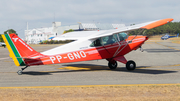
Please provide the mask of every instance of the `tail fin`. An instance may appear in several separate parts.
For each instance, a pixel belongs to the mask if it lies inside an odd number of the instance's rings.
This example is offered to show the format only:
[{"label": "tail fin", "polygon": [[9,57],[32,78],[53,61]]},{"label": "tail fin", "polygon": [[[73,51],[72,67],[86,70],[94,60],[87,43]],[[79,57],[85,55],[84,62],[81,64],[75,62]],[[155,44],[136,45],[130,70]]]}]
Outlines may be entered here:
[{"label": "tail fin", "polygon": [[177,35],[178,38],[179,34],[179,32]]},{"label": "tail fin", "polygon": [[2,35],[4,42],[5,42],[8,49],[10,53],[10,57],[13,59],[16,66],[24,66],[26,65],[23,59],[24,58],[26,58],[36,56],[39,54],[41,54],[37,52],[28,45],[21,39],[15,34],[5,34],[3,35]]}]

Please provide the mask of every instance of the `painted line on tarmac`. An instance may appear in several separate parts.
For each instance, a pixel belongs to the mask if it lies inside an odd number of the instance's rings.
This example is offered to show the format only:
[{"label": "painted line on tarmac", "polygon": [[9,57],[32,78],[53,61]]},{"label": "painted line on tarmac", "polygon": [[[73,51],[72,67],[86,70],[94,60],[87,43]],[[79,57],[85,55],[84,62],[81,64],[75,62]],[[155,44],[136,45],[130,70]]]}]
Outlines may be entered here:
[{"label": "painted line on tarmac", "polygon": [[107,70],[105,69],[109,70],[110,69],[106,66],[82,66],[76,67],[78,66],[74,67],[76,66],[68,66],[66,67],[59,68],[57,69],[70,70],[80,70],[89,71],[102,70]]},{"label": "painted line on tarmac", "polygon": [[0,58],[0,60],[10,59],[10,57],[3,57],[5,58]]},{"label": "painted line on tarmac", "polygon": [[180,83],[176,83],[174,84],[127,84],[113,85],[82,85],[68,86],[29,86],[25,87],[27,86],[21,87],[0,87],[0,89],[18,89],[29,88],[27,89],[34,88],[80,88],[95,87],[138,87],[153,86],[180,86]]}]

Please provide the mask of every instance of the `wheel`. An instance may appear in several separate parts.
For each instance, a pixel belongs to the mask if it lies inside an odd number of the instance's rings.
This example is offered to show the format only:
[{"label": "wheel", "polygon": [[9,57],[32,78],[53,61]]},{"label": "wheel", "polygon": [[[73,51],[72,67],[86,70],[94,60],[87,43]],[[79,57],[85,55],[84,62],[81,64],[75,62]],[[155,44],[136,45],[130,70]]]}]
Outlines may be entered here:
[{"label": "wheel", "polygon": [[108,65],[110,69],[116,69],[117,67],[117,62],[115,61],[111,62],[109,62]]},{"label": "wheel", "polygon": [[18,75],[22,75],[22,70],[20,70],[16,73],[18,73]]},{"label": "wheel", "polygon": [[126,65],[126,69],[129,70],[134,70],[136,67],[136,63],[133,61],[131,60],[127,62]]}]

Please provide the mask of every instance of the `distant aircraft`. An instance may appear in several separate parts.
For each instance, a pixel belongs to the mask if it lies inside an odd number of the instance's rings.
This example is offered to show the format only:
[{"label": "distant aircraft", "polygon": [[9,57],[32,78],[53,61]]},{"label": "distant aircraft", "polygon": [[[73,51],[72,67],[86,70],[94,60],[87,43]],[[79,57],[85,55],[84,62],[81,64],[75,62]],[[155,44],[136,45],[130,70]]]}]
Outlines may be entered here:
[{"label": "distant aircraft", "polygon": [[162,40],[166,40],[170,38],[177,37],[179,36],[179,32],[176,36],[171,36],[167,34],[161,37]]},{"label": "distant aircraft", "polygon": [[3,46],[5,49],[6,45],[6,44],[2,42],[0,42],[0,46]]},{"label": "distant aircraft", "polygon": [[16,66],[26,66],[17,72],[20,76],[22,74],[23,70],[30,66],[54,64],[65,63],[84,61],[94,60],[105,59],[108,61],[108,65],[110,69],[116,69],[117,67],[117,61],[118,61],[125,64],[128,71],[129,70],[133,70],[136,68],[136,64],[133,60],[127,61],[124,55],[126,54],[141,47],[142,45],[148,38],[147,36],[136,35],[134,36],[128,36],[128,32],[139,29],[141,34],[145,29],[151,29],[165,24],[172,21],[174,19],[169,18],[165,19],[153,21],[135,25],[133,26],[124,27],[119,29],[108,30],[94,31],[88,31],[74,32],[68,33],[68,37],[67,39],[72,37],[75,36],[79,36],[75,38],[78,40],[72,42],[52,49],[42,52],[41,53],[36,51],[28,45],[21,39],[15,34],[6,34],[2,35],[4,42],[5,42],[10,53],[10,57],[13,59]]}]

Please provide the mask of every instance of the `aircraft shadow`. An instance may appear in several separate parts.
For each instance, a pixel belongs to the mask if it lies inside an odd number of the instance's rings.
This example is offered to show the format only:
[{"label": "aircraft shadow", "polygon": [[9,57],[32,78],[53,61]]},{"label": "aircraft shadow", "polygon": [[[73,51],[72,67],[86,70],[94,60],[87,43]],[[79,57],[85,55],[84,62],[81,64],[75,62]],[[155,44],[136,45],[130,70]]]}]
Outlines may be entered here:
[{"label": "aircraft shadow", "polygon": [[125,70],[122,72],[138,73],[149,74],[157,75],[155,74],[159,75],[157,74],[163,74],[172,73],[179,72],[177,71],[164,70],[152,69],[145,69],[147,68],[143,69],[141,68],[143,67],[152,68],[149,66],[150,67],[144,66],[139,66],[141,67],[136,67],[136,69],[132,71],[129,71],[125,69],[127,68],[124,67]]},{"label": "aircraft shadow", "polygon": [[[63,65],[63,66],[68,67],[68,66],[72,67],[76,67],[77,68],[73,70],[73,69],[70,70],[65,68],[66,69],[63,69],[55,71],[44,71],[40,72],[34,71],[26,71],[28,72],[24,71],[23,74],[24,75],[35,75],[33,76],[42,75],[53,75],[55,73],[62,73],[75,72],[79,72],[94,71],[107,71],[105,70],[110,71],[121,72],[136,73],[151,74],[156,75],[161,74],[174,73],[179,71],[162,70],[152,69],[147,69],[152,67],[148,66],[150,67],[145,66],[141,66],[136,68],[136,69],[132,71],[128,71],[125,67],[118,67],[118,68],[114,70],[110,70],[108,67],[108,66],[101,65],[85,64],[71,64],[69,65]],[[147,67],[145,68],[142,67]],[[63,68],[65,67],[61,67]]]}]

